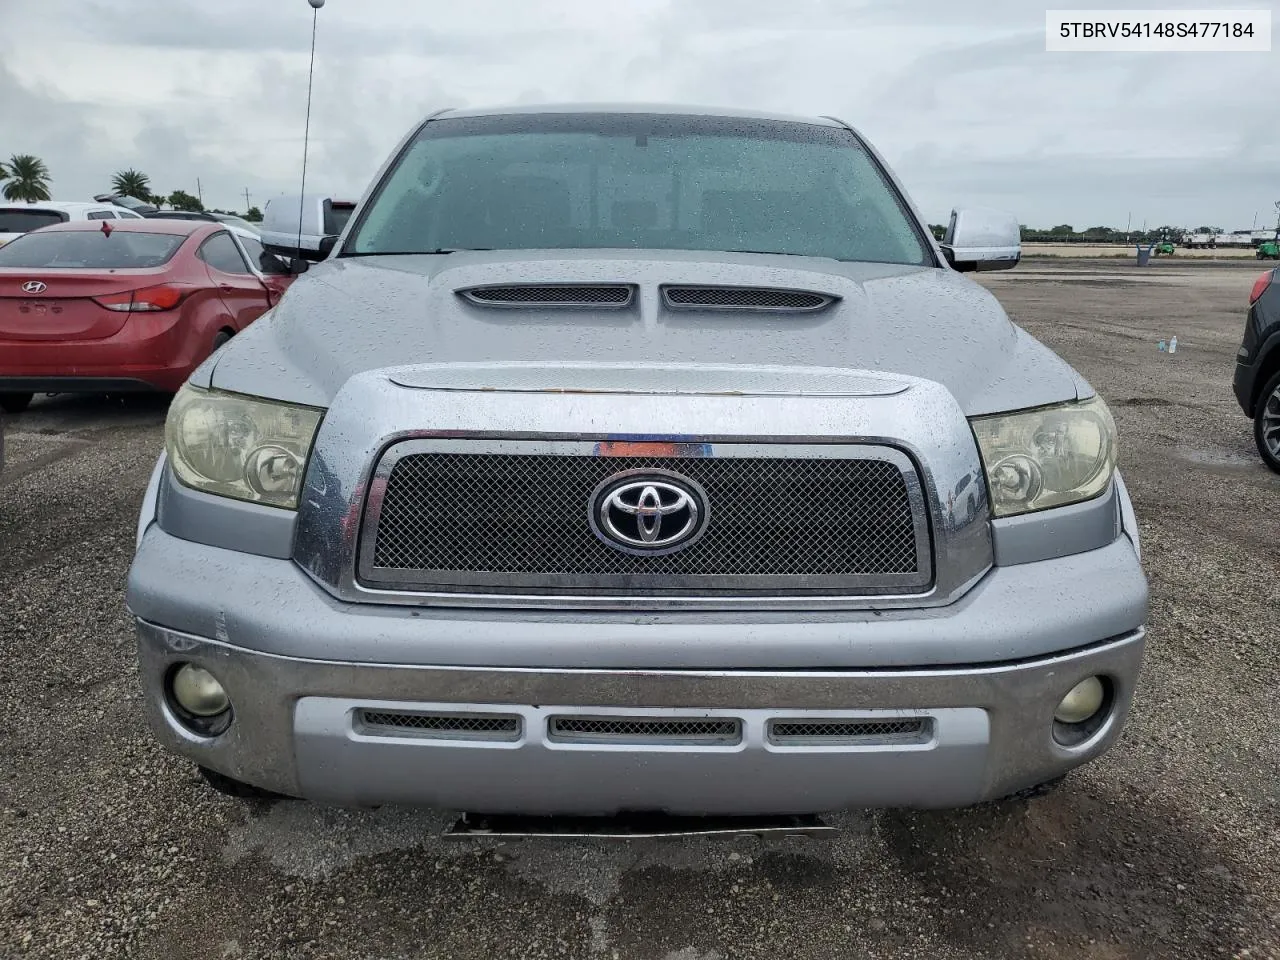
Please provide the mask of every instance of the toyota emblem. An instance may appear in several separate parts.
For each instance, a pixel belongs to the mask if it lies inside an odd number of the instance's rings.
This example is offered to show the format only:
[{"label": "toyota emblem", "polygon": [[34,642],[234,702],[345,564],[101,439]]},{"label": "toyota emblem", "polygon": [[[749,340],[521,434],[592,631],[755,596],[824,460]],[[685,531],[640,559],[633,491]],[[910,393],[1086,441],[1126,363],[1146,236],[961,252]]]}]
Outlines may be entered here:
[{"label": "toyota emblem", "polygon": [[43,281],[33,280],[24,283],[21,288],[25,293],[32,294],[39,294],[45,292],[47,286]]},{"label": "toyota emblem", "polygon": [[603,542],[620,551],[639,555],[660,555],[674,552],[690,546],[702,536],[709,518],[709,509],[705,493],[696,482],[669,471],[640,470],[613,475],[598,486],[591,499],[590,520],[593,531]]}]

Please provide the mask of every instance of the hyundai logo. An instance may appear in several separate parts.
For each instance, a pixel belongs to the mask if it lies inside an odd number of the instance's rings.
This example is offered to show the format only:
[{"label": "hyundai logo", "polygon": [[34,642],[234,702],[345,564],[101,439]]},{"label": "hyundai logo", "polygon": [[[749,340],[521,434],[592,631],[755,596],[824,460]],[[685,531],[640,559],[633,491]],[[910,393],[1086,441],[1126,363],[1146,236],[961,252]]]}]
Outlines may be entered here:
[{"label": "hyundai logo", "polygon": [[658,555],[675,552],[693,544],[704,532],[710,513],[704,490],[694,481],[671,472],[639,470],[614,475],[598,486],[591,500],[590,518],[592,529],[600,539],[610,546],[623,552],[646,555]]},{"label": "hyundai logo", "polygon": [[21,288],[25,293],[32,294],[38,294],[42,293],[47,289],[47,285],[43,282],[37,280],[34,280],[23,283]]}]

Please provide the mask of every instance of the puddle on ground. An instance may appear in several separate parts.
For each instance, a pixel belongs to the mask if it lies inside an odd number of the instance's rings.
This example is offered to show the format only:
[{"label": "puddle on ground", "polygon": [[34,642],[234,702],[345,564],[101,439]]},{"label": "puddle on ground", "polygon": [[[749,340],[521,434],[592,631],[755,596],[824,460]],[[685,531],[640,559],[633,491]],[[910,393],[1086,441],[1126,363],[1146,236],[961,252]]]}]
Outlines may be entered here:
[{"label": "puddle on ground", "polygon": [[1174,449],[1174,455],[1184,461],[1208,467],[1238,470],[1252,470],[1262,466],[1257,458],[1221,448],[1198,448],[1179,446]]},{"label": "puddle on ground", "polygon": [[[1186,284],[1189,278],[1179,274],[1110,274],[1059,272],[1022,272],[1012,271],[1007,274],[1000,274],[990,279],[1003,280],[1034,281],[1053,283],[1086,283],[1103,286],[1135,285],[1156,283],[1167,284]],[[983,280],[989,279],[985,274]]]}]

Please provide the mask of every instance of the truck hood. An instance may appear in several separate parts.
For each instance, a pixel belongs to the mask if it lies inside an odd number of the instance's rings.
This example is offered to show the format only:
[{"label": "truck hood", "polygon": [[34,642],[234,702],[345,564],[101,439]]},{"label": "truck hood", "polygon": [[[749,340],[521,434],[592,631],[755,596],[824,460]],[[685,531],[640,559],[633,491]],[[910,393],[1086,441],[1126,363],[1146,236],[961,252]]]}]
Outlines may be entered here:
[{"label": "truck hood", "polygon": [[[577,255],[563,251],[511,251],[333,259],[316,266],[296,283],[273,311],[245,331],[193,376],[193,383],[325,408],[351,376],[395,367],[397,383],[418,385],[405,366],[424,365],[432,382],[496,389],[636,390],[640,392],[765,390],[769,392],[828,392],[852,372],[908,375],[942,383],[969,416],[1070,400],[1092,392],[1068,365],[1010,321],[994,296],[953,270],[770,255],[594,250]],[[811,313],[671,311],[658,295],[661,283],[805,290],[838,298],[828,308]],[[458,291],[486,284],[628,283],[638,287],[638,303],[626,309],[485,306],[461,298]],[[643,367],[651,372],[618,380],[620,367]],[[763,367],[790,371],[764,376]]]}]

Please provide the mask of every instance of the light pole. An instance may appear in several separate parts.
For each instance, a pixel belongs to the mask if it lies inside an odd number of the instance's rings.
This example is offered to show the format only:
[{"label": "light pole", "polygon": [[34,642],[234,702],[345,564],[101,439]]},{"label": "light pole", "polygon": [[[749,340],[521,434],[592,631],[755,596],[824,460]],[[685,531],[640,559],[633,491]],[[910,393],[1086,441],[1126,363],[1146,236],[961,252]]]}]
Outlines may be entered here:
[{"label": "light pole", "polygon": [[314,70],[316,36],[318,20],[318,11],[325,5],[325,0],[307,0],[313,11],[313,26],[312,33],[307,97],[306,118],[304,132],[304,147],[299,205],[299,221],[297,243],[297,256],[301,259],[303,255],[301,244],[303,228],[303,216],[305,205],[305,194],[312,93]]}]

